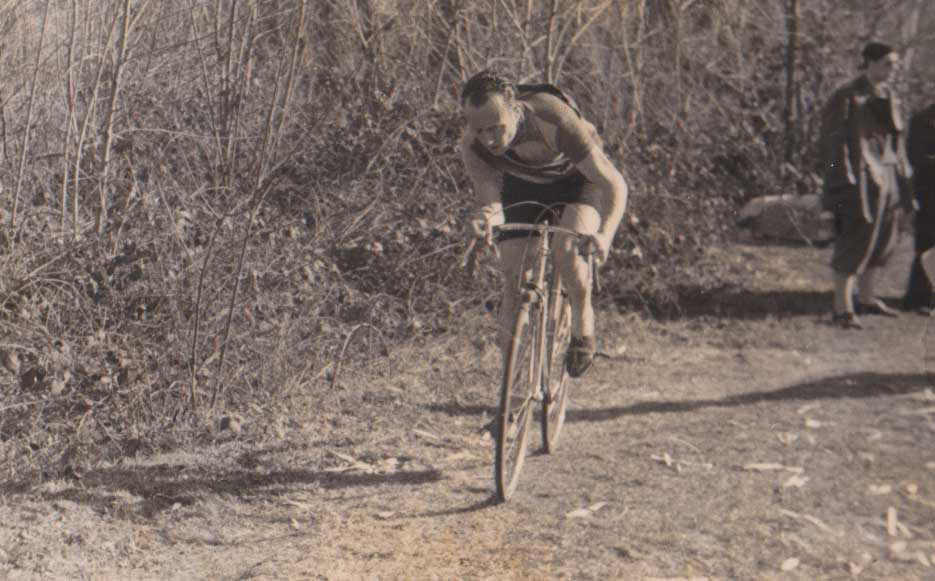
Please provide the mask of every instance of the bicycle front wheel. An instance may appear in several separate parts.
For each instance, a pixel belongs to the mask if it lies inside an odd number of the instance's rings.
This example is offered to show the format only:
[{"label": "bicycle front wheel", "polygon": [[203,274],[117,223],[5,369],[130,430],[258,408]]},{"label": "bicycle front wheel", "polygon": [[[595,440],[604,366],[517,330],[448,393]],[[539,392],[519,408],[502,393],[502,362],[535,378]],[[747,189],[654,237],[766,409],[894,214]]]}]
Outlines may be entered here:
[{"label": "bicycle front wheel", "polygon": [[495,476],[497,495],[500,501],[506,501],[514,493],[525,458],[529,429],[541,373],[541,368],[537,359],[537,348],[539,341],[540,316],[538,303],[522,305],[515,321],[511,342],[505,363],[501,389],[496,439]]},{"label": "bicycle front wheel", "polygon": [[560,293],[556,293],[549,306],[549,315],[546,322],[546,344],[545,348],[546,360],[543,371],[543,390],[541,432],[544,452],[550,453],[557,449],[560,434],[565,420],[570,384],[565,362],[571,334],[571,308],[566,298]]}]

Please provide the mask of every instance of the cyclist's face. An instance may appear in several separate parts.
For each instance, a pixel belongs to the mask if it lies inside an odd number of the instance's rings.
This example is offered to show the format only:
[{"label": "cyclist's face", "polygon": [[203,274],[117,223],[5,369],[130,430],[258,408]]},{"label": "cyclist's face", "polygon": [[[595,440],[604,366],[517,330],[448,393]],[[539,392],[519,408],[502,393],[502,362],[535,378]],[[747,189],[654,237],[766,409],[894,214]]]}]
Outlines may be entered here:
[{"label": "cyclist's face", "polygon": [[504,154],[512,142],[516,134],[518,123],[518,114],[513,101],[509,96],[502,94],[492,94],[483,105],[475,106],[469,102],[465,105],[464,112],[468,126],[475,134],[480,143],[496,156]]}]

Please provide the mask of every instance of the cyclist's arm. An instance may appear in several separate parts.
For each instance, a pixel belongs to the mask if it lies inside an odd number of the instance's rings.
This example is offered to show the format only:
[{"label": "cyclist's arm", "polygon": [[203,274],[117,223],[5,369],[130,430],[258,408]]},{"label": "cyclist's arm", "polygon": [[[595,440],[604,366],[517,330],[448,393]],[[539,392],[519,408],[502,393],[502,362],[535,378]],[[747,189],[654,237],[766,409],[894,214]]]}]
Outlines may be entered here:
[{"label": "cyclist's arm", "polygon": [[622,175],[604,153],[602,142],[594,126],[583,118],[571,107],[559,105],[553,97],[550,107],[543,107],[540,114],[546,122],[554,127],[554,134],[549,131],[544,132],[547,141],[551,140],[553,149],[565,154],[585,177],[603,193],[602,222],[596,237],[601,248],[602,258],[605,258],[621,221],[626,207],[628,192],[626,183]]},{"label": "cyclist's arm", "polygon": [[501,199],[501,191],[502,177],[501,173],[488,165],[472,150],[471,145],[473,137],[468,134],[463,138],[461,146],[462,158],[466,172],[472,184],[478,204],[474,219],[484,221],[490,226],[502,224],[504,220]]},{"label": "cyclist's arm", "polygon": [[591,148],[589,155],[577,164],[579,171],[591,182],[601,190],[604,195],[602,214],[602,224],[597,235],[601,240],[604,252],[609,250],[626,208],[628,195],[628,188],[625,180],[619,171],[608,158],[600,146],[596,145]]}]

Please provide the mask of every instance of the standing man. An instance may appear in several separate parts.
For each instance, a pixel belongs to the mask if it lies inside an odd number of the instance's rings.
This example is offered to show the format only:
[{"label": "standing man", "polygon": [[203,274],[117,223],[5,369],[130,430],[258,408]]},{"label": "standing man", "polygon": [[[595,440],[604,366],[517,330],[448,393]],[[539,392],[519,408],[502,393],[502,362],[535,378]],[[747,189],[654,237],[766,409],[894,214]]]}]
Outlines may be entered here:
[{"label": "standing man", "polygon": [[935,247],[935,102],[927,108],[913,116],[910,123],[907,148],[909,161],[913,169],[913,188],[916,204],[915,227],[915,256],[906,293],[903,298],[903,305],[906,310],[915,310],[925,315],[932,316],[935,311],[935,294],[933,290],[932,277],[935,273],[928,272],[922,267],[921,254]]},{"label": "standing man", "polygon": [[[600,262],[605,260],[626,207],[627,186],[621,174],[606,156],[594,126],[583,118],[574,102],[562,91],[551,85],[516,85],[497,73],[483,71],[468,80],[462,89],[461,102],[467,127],[461,143],[463,161],[479,203],[472,225],[475,236],[489,238],[492,226],[506,222],[535,223],[550,219],[550,213],[541,211],[543,206],[561,205],[560,226],[586,235]],[[579,377],[591,366],[596,348],[594,315],[590,292],[589,267],[574,238],[558,235],[554,257],[572,309],[572,337],[566,364],[571,377]],[[511,325],[519,304],[518,278],[524,268],[523,259],[534,250],[535,240],[522,233],[504,233],[498,238],[504,282],[504,291],[499,317],[498,343],[502,351],[508,346]]]},{"label": "standing man", "polygon": [[822,110],[821,149],[824,180],[824,203],[833,212],[836,234],[831,263],[834,285],[833,324],[846,329],[863,328],[857,314],[898,315],[875,295],[875,284],[880,270],[891,256],[898,232],[896,217],[900,194],[899,177],[908,175],[909,171],[902,141],[903,124],[896,95],[890,85],[899,61],[899,55],[887,44],[871,42],[862,51],[861,76],[836,90]]}]

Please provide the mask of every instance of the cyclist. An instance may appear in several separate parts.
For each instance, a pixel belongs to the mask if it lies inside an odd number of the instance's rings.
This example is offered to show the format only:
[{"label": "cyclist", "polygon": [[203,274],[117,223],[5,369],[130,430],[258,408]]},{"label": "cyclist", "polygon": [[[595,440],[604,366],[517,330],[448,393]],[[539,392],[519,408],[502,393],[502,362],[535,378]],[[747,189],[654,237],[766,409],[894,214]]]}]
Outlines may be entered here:
[{"label": "cyclist", "polygon": [[[504,223],[534,223],[552,219],[550,213],[533,204],[515,204],[527,202],[562,206],[559,225],[585,235],[584,240],[600,262],[605,260],[626,207],[627,185],[622,175],[604,153],[602,142],[593,125],[584,119],[572,99],[554,85],[515,85],[496,72],[482,71],[468,80],[462,89],[461,104],[467,126],[461,144],[463,161],[480,206],[470,224],[474,235],[492,241],[492,226]],[[594,313],[590,293],[590,275],[587,262],[570,236],[558,236],[554,250],[554,257],[572,309],[572,337],[566,363],[570,376],[579,377],[591,367],[596,349]],[[508,348],[512,322],[519,304],[519,294],[516,284],[525,255],[533,253],[533,242],[527,233],[500,233],[498,239],[504,282],[504,291],[499,317],[498,344],[503,352]]]}]

